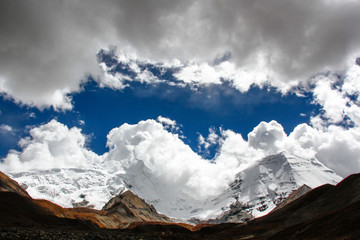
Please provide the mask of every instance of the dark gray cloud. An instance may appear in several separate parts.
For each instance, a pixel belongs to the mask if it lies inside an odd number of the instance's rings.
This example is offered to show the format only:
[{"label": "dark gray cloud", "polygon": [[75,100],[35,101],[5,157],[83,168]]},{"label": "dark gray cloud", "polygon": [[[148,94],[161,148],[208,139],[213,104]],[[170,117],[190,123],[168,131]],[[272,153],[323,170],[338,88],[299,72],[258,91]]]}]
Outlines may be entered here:
[{"label": "dark gray cloud", "polygon": [[358,12],[360,1],[310,0],[260,0],[256,1],[238,0],[222,1],[218,0],[176,1],[163,0],[151,1],[141,0],[133,1],[72,1],[68,0],[48,1],[2,0],[0,4],[0,91],[22,103],[40,106],[54,106],[60,108],[71,108],[70,99],[66,99],[66,94],[79,90],[79,84],[89,72],[96,76],[100,74],[95,57],[98,50],[114,44],[119,51],[134,52],[138,57],[160,61],[176,58],[186,61],[194,60],[212,62],[225,54],[230,56],[237,67],[249,71],[263,71],[277,87],[292,81],[304,80],[321,71],[343,69],[350,58],[355,58],[360,49],[360,16]]}]

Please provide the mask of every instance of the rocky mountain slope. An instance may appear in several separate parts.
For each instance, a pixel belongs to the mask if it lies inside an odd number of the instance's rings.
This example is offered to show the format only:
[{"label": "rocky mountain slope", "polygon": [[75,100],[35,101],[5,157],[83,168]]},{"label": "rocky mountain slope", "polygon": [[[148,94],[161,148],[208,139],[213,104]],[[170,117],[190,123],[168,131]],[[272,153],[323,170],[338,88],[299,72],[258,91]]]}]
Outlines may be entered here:
[{"label": "rocky mountain slope", "polygon": [[234,221],[246,221],[252,218],[262,216],[268,213],[273,209],[294,190],[305,184],[313,188],[326,183],[335,184],[342,179],[331,170],[315,159],[304,159],[284,152],[257,160],[250,166],[236,175],[234,181],[229,183],[228,188],[206,199],[197,199],[192,196],[182,192],[180,188],[173,196],[165,190],[169,187],[155,178],[141,160],[125,173],[121,170],[116,161],[108,162],[95,166],[91,169],[76,169],[72,168],[66,169],[37,170],[17,173],[8,173],[13,178],[22,184],[33,197],[46,199],[66,207],[92,207],[100,210],[109,199],[128,190],[130,190],[153,206],[160,212],[170,217],[183,221],[189,221],[195,223],[214,218],[215,222]]},{"label": "rocky mountain slope", "polygon": [[26,197],[30,197],[28,193],[15,181],[9,177],[5,174],[0,171],[0,192],[13,192],[17,193],[22,196]]}]

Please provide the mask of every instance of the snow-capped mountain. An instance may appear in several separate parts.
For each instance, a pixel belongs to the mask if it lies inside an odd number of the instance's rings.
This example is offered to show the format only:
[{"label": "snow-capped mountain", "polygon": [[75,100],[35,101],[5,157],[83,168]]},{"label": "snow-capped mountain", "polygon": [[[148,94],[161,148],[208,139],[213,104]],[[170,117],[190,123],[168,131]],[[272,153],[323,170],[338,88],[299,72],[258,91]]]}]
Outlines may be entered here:
[{"label": "snow-capped mountain", "polygon": [[114,162],[108,162],[95,166],[91,169],[77,169],[73,168],[63,169],[38,170],[16,173],[7,173],[17,181],[35,198],[44,198],[65,207],[82,206],[89,206],[100,210],[108,200],[114,196],[129,189],[155,207],[160,212],[170,217],[184,220],[193,219],[214,219],[236,207],[247,213],[257,217],[265,214],[272,210],[278,203],[292,192],[304,184],[314,187],[327,183],[335,184],[340,181],[341,177],[315,159],[304,159],[284,152],[276,155],[272,155],[256,161],[250,166],[236,175],[234,181],[230,183],[227,189],[215,196],[205,199],[196,199],[191,195],[180,189],[169,191],[173,186],[156,178],[141,160],[125,172]]},{"label": "snow-capped mountain", "polygon": [[316,159],[306,159],[283,152],[278,154],[268,156],[256,162],[251,166],[236,175],[235,181],[231,183],[229,188],[224,193],[220,194],[218,198],[211,200],[215,206],[220,206],[227,202],[226,207],[222,206],[225,212],[237,203],[247,212],[256,217],[262,216],[270,212],[279,203],[295,190],[305,184],[313,188],[317,187],[326,183],[335,184],[343,179]]}]

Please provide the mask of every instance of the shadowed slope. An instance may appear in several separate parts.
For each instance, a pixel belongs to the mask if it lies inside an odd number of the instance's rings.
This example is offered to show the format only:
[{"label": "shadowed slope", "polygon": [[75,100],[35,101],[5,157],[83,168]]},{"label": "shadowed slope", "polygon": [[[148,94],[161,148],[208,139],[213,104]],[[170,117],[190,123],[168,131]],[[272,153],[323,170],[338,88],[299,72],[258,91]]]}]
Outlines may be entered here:
[{"label": "shadowed slope", "polygon": [[95,229],[96,225],[89,221],[72,219],[70,218],[59,217],[54,214],[60,207],[56,205],[46,201],[42,200],[34,200],[30,198],[22,196],[16,193],[12,192],[0,192],[0,211],[1,215],[0,220],[0,227],[9,226],[27,227],[44,228],[51,228],[72,229],[76,228],[83,229]]}]

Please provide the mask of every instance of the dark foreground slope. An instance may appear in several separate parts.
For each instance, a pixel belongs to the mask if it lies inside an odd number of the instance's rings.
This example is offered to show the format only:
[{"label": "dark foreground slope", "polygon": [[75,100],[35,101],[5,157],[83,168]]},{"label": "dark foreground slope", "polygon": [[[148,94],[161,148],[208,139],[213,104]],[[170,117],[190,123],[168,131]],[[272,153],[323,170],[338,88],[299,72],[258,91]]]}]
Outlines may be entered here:
[{"label": "dark foreground slope", "polygon": [[[15,192],[0,192],[0,239],[360,239],[360,173],[348,177],[336,186],[324,185],[308,192],[295,200],[290,201],[278,209],[265,216],[246,223],[191,226],[183,224],[168,223],[166,217],[161,215],[155,215],[155,222],[151,222],[153,208],[140,200],[133,193],[128,193],[121,197],[112,200],[103,211],[98,211],[86,209],[65,209],[44,200],[34,200],[29,197],[23,196]],[[120,221],[122,229],[105,229],[117,225],[116,221]],[[110,214],[117,213],[119,220],[109,218],[106,214]],[[136,215],[145,218],[138,221]],[[119,217],[124,213],[128,214],[123,218]],[[124,221],[128,221],[125,225]]]}]

